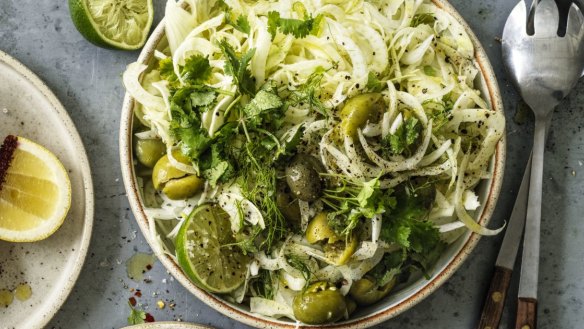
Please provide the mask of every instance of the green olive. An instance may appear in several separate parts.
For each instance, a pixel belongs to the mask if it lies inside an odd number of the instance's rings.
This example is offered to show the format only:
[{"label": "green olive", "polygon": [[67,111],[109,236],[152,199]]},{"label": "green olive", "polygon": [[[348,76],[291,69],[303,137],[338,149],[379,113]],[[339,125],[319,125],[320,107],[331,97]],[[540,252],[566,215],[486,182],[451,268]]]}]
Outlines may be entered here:
[{"label": "green olive", "polygon": [[[175,200],[188,198],[193,196],[197,193],[202,190],[204,184],[204,180],[194,175],[189,174],[173,166],[166,155],[160,158],[155,165],[152,174],[152,181],[155,189],[159,190],[166,194],[169,198]],[[189,163],[189,159],[177,151],[173,152],[173,157],[178,161],[185,164]]]},{"label": "green olive", "polygon": [[309,243],[314,244],[325,240],[329,243],[334,243],[342,239],[340,238],[328,224],[327,213],[323,212],[324,213],[320,213],[311,220],[308,225],[305,232],[306,238]]},{"label": "green olive", "polygon": [[287,221],[291,226],[296,228],[300,227],[301,219],[301,215],[298,200],[292,196],[290,191],[287,185],[284,183],[282,184],[278,184],[276,194],[276,204],[278,208]]},{"label": "green olive", "polygon": [[355,138],[357,135],[357,129],[365,125],[367,121],[374,118],[384,112],[383,97],[378,93],[365,93],[353,97],[347,100],[340,113],[341,123],[340,122],[341,132],[345,135]]},{"label": "green olive", "polygon": [[329,238],[329,243],[323,247],[325,253],[325,257],[338,266],[346,264],[350,259],[357,249],[358,245],[358,240],[355,234],[352,234],[346,239],[339,240],[331,244]]},{"label": "green olive", "polygon": [[174,179],[167,182],[162,190],[170,199],[176,200],[185,199],[194,196],[197,192],[201,191],[204,185],[204,180],[194,175],[188,175],[179,179]]},{"label": "green olive", "polygon": [[307,324],[312,324],[316,325],[335,322],[347,314],[348,308],[345,298],[334,285],[327,282],[322,281],[311,284],[306,290],[299,294],[294,298],[293,305],[294,316],[300,321]]},{"label": "green olive", "polygon": [[355,300],[358,305],[365,306],[370,305],[378,301],[389,294],[389,293],[397,283],[397,276],[394,276],[389,282],[382,286],[377,285],[377,283],[372,279],[368,277],[364,277],[352,284],[349,294],[351,298]]},{"label": "green olive", "polygon": [[157,161],[164,155],[166,151],[166,147],[164,143],[159,139],[137,139],[135,145],[135,153],[137,158],[140,163],[149,168],[153,168]]},{"label": "green olive", "polygon": [[323,187],[323,182],[319,174],[326,171],[320,160],[310,155],[304,154],[297,154],[286,168],[285,173],[287,182],[293,195],[303,201],[311,202],[317,199],[321,196]]}]

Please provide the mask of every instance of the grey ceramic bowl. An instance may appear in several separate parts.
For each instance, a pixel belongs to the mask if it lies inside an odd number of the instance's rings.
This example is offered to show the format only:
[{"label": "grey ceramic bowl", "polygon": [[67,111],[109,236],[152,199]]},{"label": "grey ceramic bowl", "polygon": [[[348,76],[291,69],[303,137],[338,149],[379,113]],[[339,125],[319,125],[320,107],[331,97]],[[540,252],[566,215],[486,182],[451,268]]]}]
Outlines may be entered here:
[{"label": "grey ceramic bowl", "polygon": [[[421,301],[441,286],[458,269],[471,253],[480,239],[479,235],[467,232],[447,248],[435,266],[433,275],[430,279],[420,278],[376,304],[368,307],[359,308],[348,320],[326,326],[332,328],[366,328],[387,320],[407,310]],[[198,298],[213,308],[225,315],[249,325],[262,328],[301,328],[306,326],[287,320],[279,320],[250,313],[245,307],[224,301],[221,297],[207,292],[194,285],[171,258],[163,254],[156,255],[166,268],[181,284]],[[134,169],[132,146],[132,128],[134,120],[134,101],[127,93],[123,105],[120,134],[120,152],[124,183],[132,210],[141,229],[149,243],[153,243],[148,232],[148,220],[145,213]],[[490,63],[481,44],[459,13],[446,0],[432,0],[436,5],[446,11],[465,27],[475,47],[475,59],[481,75],[477,82],[477,86],[493,109],[497,111],[503,111],[503,105],[498,85]],[[476,211],[480,225],[487,225],[493,213],[499,195],[503,177],[506,144],[504,136],[499,143],[491,162],[492,177],[481,182],[477,189],[482,206]],[[163,20],[154,31],[138,58],[138,62],[150,64],[155,49],[160,49],[166,46]]]}]

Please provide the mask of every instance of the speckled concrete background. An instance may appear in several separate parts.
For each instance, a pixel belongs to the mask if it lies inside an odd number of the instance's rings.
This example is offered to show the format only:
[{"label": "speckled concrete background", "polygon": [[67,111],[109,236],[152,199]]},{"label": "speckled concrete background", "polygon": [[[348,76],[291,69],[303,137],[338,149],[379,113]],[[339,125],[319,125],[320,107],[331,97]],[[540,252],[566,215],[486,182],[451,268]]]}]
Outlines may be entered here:
[{"label": "speckled concrete background", "polygon": [[[118,328],[125,325],[129,314],[128,298],[132,296],[131,288],[141,289],[143,295],[136,301],[159,321],[176,319],[210,325],[220,328],[244,328],[244,326],[221,315],[197,300],[169,276],[159,262],[146,274],[147,282],[136,283],[127,278],[125,262],[137,251],[149,252],[150,248],[138,231],[124,194],[118,158],[118,138],[119,114],[124,93],[120,76],[126,65],[137,58],[138,52],[123,52],[100,49],[86,42],[75,29],[70,20],[67,5],[64,1],[41,0],[35,1],[0,0],[0,48],[22,62],[43,79],[63,103],[79,130],[90,158],[96,194],[95,228],[87,261],[74,290],[62,309],[50,323],[49,328]],[[572,94],[556,109],[546,155],[545,170],[539,316],[541,328],[581,328],[584,321],[584,260],[583,201],[584,153],[581,127],[584,123],[584,83],[580,83]],[[453,4],[467,20],[484,45],[498,76],[507,112],[508,156],[504,186],[492,225],[497,228],[509,216],[531,144],[532,115],[520,102],[504,73],[498,40],[505,20],[515,1],[503,0],[451,0]],[[483,238],[472,256],[454,276],[434,294],[409,311],[383,324],[378,328],[470,328],[475,326],[502,235],[494,238]],[[514,276],[508,304],[503,319],[502,328],[511,328],[513,324],[518,277]],[[156,13],[155,24],[163,14],[164,0],[154,0]],[[167,306],[161,310],[155,305],[161,299]]]}]

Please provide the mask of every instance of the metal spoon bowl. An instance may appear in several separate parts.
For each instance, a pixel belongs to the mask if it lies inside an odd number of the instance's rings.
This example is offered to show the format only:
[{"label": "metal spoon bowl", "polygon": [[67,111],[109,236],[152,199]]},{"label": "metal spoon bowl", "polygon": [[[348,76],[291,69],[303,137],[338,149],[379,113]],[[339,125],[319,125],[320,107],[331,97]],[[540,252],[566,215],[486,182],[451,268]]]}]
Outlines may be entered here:
[{"label": "metal spoon bowl", "polygon": [[558,8],[553,0],[534,1],[528,13],[526,2],[521,0],[511,13],[506,23],[503,34],[503,59],[511,78],[524,100],[531,108],[535,116],[534,142],[528,205],[525,228],[516,328],[536,329],[537,309],[537,292],[539,257],[542,187],[545,134],[546,123],[549,119],[554,109],[576,84],[584,67],[584,18],[575,4],[571,6],[566,20],[565,35],[559,36],[558,31],[563,32],[564,28],[560,26],[560,18]]}]

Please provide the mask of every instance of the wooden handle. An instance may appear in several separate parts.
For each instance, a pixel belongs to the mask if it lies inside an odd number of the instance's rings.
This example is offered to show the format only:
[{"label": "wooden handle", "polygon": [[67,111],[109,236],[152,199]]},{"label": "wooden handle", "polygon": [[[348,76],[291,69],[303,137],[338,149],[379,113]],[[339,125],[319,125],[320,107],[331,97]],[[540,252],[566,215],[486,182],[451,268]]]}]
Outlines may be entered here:
[{"label": "wooden handle", "polygon": [[517,316],[515,329],[537,329],[537,300],[532,298],[519,298],[518,301]]},{"label": "wooden handle", "polygon": [[508,289],[511,280],[512,270],[503,267],[495,266],[495,270],[491,280],[490,287],[484,303],[479,323],[477,329],[498,329]]}]

